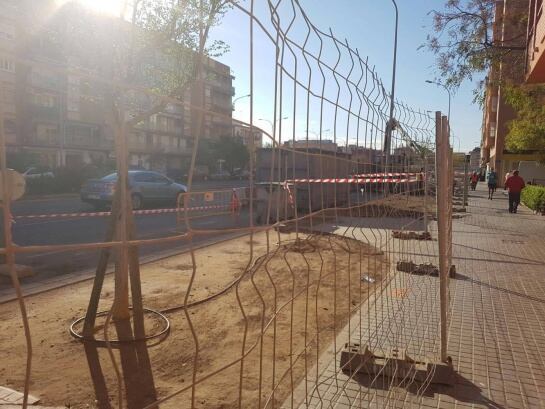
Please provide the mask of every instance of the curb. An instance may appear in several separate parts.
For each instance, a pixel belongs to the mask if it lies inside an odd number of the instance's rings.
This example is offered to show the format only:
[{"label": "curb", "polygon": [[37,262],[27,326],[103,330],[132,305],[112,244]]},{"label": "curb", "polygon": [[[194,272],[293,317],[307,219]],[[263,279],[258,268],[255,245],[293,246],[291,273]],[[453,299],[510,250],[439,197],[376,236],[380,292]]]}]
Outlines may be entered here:
[{"label": "curb", "polygon": [[[66,274],[75,275],[70,279],[66,279],[57,284],[44,282],[39,288],[29,290],[25,290],[24,285],[22,287],[23,297],[24,299],[50,291],[87,281],[92,280],[95,275],[95,269],[88,269]],[[140,266],[153,263],[159,261],[172,257],[187,253],[191,250],[189,248],[184,250],[164,251],[158,254],[141,257]],[[235,233],[227,237],[209,241],[193,247],[193,250],[198,250],[218,244],[223,242],[240,238],[250,234],[248,233]],[[16,294],[0,296],[0,305],[15,301],[18,299]],[[114,271],[107,271],[105,275],[111,275]],[[110,266],[108,269],[111,270]]]},{"label": "curb", "polygon": [[79,198],[79,193],[64,193],[60,194],[40,195],[36,195],[24,196],[17,201],[19,202],[33,201],[48,200],[54,199],[71,198]]}]

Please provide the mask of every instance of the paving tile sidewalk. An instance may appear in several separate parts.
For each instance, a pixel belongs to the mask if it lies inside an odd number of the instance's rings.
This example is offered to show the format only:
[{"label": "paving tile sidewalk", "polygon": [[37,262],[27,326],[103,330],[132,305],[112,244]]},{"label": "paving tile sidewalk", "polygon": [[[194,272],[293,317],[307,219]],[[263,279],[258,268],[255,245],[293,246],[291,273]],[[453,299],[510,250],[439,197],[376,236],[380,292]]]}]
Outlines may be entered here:
[{"label": "paving tile sidewalk", "polygon": [[[411,275],[392,271],[390,280],[379,293],[369,299],[320,360],[316,377],[300,384],[294,394],[294,401],[302,408],[373,408],[377,407],[400,408],[412,407],[439,408],[545,408],[545,217],[534,215],[527,208],[521,207],[518,214],[507,213],[507,197],[500,192],[490,201],[482,187],[470,194],[468,212],[453,220],[453,261],[459,274],[450,281],[450,307],[448,353],[452,358],[457,375],[455,386],[433,386],[426,388],[411,380],[393,382],[384,377],[374,381],[360,376],[351,379],[339,369],[340,350],[347,341],[369,344],[378,352],[392,346],[406,348],[411,354],[438,357],[439,341],[439,282],[436,277]],[[418,262],[430,262],[437,264],[436,242],[402,241],[391,239],[381,243],[388,251],[393,262],[405,258]],[[392,231],[365,225],[365,218],[354,232],[364,242],[370,237],[389,237]],[[436,224],[431,225],[432,236],[436,237]],[[338,231],[346,230],[340,221]]]}]

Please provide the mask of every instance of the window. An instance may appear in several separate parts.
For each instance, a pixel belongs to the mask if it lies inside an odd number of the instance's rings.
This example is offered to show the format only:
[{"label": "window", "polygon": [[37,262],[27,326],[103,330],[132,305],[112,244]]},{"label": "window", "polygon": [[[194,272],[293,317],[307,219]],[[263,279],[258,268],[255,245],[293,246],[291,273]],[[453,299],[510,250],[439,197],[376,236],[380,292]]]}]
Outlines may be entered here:
[{"label": "window", "polygon": [[66,129],[67,141],[71,142],[78,145],[84,145],[88,146],[97,144],[99,141],[100,133],[100,129],[94,126],[76,125],[68,125]]},{"label": "window", "polygon": [[163,184],[168,182],[168,179],[158,174],[154,173],[142,172],[143,173],[138,173],[134,176],[134,180],[137,182],[146,183],[163,183]]},{"label": "window", "polygon": [[14,37],[15,32],[15,28],[13,25],[4,22],[0,23],[0,39],[12,40]]},{"label": "window", "polygon": [[117,181],[117,173],[113,173],[111,174],[106,176],[101,179],[101,180],[106,181]]},{"label": "window", "polygon": [[151,173],[150,176],[151,182],[154,183],[160,183],[164,184],[168,182],[169,180],[163,176],[155,173]]},{"label": "window", "polygon": [[497,112],[498,98],[497,96],[492,96],[490,104],[491,104],[491,111],[493,112]]},{"label": "window", "polygon": [[57,106],[57,98],[55,95],[47,94],[33,94],[32,97],[32,103],[38,106],[51,108]]},{"label": "window", "polygon": [[68,76],[68,81],[67,104],[67,110],[71,112],[79,112],[80,104],[80,81],[78,77],[72,76]]},{"label": "window", "polygon": [[490,125],[489,136],[491,138],[495,138],[496,134],[496,127],[495,123],[491,123]]},{"label": "window", "polygon": [[49,124],[38,124],[35,128],[36,141],[40,143],[47,144],[56,144],[57,142],[59,130],[57,125]]},{"label": "window", "polygon": [[61,80],[58,74],[54,72],[43,69],[37,70],[39,69],[33,69],[31,73],[31,84],[38,87],[47,88],[57,88],[61,82]]},{"label": "window", "polygon": [[134,180],[135,182],[146,183],[150,183],[153,181],[150,173],[138,173],[134,175]]},{"label": "window", "polygon": [[15,134],[16,130],[16,123],[14,119],[5,119],[4,122],[4,130],[6,133],[7,134]]},{"label": "window", "polygon": [[2,56],[0,56],[0,70],[8,72],[15,72],[15,65],[14,61],[6,57]]},{"label": "window", "polygon": [[15,85],[12,83],[6,82],[2,82],[4,83],[0,83],[0,93],[2,94],[2,98],[3,102],[10,104],[16,103],[15,102]]}]

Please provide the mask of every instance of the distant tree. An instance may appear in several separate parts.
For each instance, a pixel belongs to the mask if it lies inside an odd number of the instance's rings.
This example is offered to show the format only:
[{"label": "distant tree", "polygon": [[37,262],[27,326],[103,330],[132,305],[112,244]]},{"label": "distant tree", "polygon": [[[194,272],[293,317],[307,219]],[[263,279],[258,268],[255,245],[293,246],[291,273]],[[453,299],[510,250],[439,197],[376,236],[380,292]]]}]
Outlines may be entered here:
[{"label": "distant tree", "polygon": [[196,164],[209,167],[214,168],[217,161],[220,158],[215,145],[214,140],[208,139],[202,139],[199,143],[196,160]]},{"label": "distant tree", "polygon": [[505,87],[506,101],[514,108],[517,113],[517,119],[510,121],[506,144],[508,149],[515,151],[536,151],[542,154],[545,160],[545,86],[525,86],[521,87],[511,86]]},{"label": "distant tree", "polygon": [[221,137],[216,144],[216,149],[221,158],[225,160],[227,168],[232,171],[236,168],[244,168],[248,165],[250,156],[247,147],[242,142],[241,138]]},{"label": "distant tree", "polygon": [[[513,59],[509,65],[515,69],[520,68],[520,64],[524,64],[524,52],[526,48],[526,23],[527,19],[525,11],[517,16],[517,12],[507,21],[494,21],[498,2],[494,0],[446,0],[443,10],[433,10],[429,13],[433,16],[433,33],[428,35],[425,47],[435,54],[438,73],[447,87],[456,88],[466,80],[473,80],[475,75],[485,73],[493,66],[508,57]],[[523,33],[512,38],[505,38],[501,41],[493,37],[493,24],[509,24],[516,28],[514,32]],[[476,101],[482,102],[483,98],[484,84],[481,80],[474,92]],[[524,7],[524,2],[520,2],[520,6]]]},{"label": "distant tree", "polygon": [[216,140],[212,139],[204,139],[200,141],[197,156],[197,165],[206,165],[215,169],[219,160],[224,160],[225,164],[224,169],[232,172],[236,168],[246,168],[249,162],[249,153],[247,147],[242,143],[241,139],[224,136]]}]

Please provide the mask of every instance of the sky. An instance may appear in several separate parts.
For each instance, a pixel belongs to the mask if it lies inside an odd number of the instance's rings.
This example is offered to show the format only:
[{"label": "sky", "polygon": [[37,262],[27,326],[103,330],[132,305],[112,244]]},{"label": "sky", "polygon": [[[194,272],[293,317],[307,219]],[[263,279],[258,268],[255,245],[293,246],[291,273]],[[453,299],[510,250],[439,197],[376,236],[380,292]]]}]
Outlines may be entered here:
[{"label": "sky", "polygon": [[[331,28],[337,38],[341,40],[346,39],[352,48],[357,48],[362,59],[368,58],[368,66],[374,66],[386,89],[390,91],[392,70],[395,14],[392,2],[388,0],[298,0],[312,23],[326,33]],[[418,49],[426,40],[427,34],[431,32],[432,18],[428,13],[434,8],[441,7],[443,0],[397,0],[399,11],[398,52],[395,95],[397,99],[416,109],[448,112],[448,95],[443,88],[425,83],[427,79],[441,81],[434,67],[435,56],[426,49]],[[230,66],[234,76],[235,98],[250,94],[250,73],[249,18],[239,10],[234,9],[225,16],[220,24],[211,31],[211,39],[221,39],[230,45],[230,51],[217,59]],[[256,24],[254,34],[253,116],[255,125],[269,131],[272,124],[259,119],[273,120],[274,116],[274,80],[275,54],[272,41],[264,35],[262,31]],[[319,100],[314,99],[309,102],[310,113],[307,117],[306,94],[297,91],[286,81],[283,90],[282,114],[277,108],[276,117],[282,124],[281,129],[287,134],[282,138],[304,139],[308,122],[309,138],[315,138],[320,129],[319,112]],[[451,108],[451,127],[455,136],[453,144],[455,150],[468,151],[479,146],[482,112],[478,106],[472,102],[474,84],[466,83],[453,93]],[[349,131],[341,131],[340,127],[345,126],[348,117],[338,114],[336,133],[332,111],[327,109],[323,115],[322,132],[323,138],[332,139],[332,134],[336,134],[338,141],[343,133],[355,138],[356,130],[352,124]],[[305,66],[303,56],[298,55],[298,78],[305,80],[310,77],[311,88],[320,89],[318,70],[314,66],[311,76]],[[236,101],[233,117],[247,122],[250,118],[250,98],[242,98]],[[265,8],[266,0],[255,0],[254,12],[267,29],[271,29],[269,10]],[[292,31],[294,38],[304,40],[305,34],[303,20],[295,20]],[[286,29],[292,14],[289,7],[279,10],[281,23]],[[334,46],[332,42],[325,47],[331,55],[324,54],[324,60],[335,63]],[[287,55],[284,61],[287,70],[293,72],[295,60]],[[349,69],[349,60],[342,60],[339,65],[340,71]],[[318,52],[317,42],[310,39],[308,48]],[[335,87],[325,90],[328,96],[335,97]],[[335,84],[335,78],[331,76],[325,81],[330,86]],[[348,105],[349,94],[340,97]]]}]

